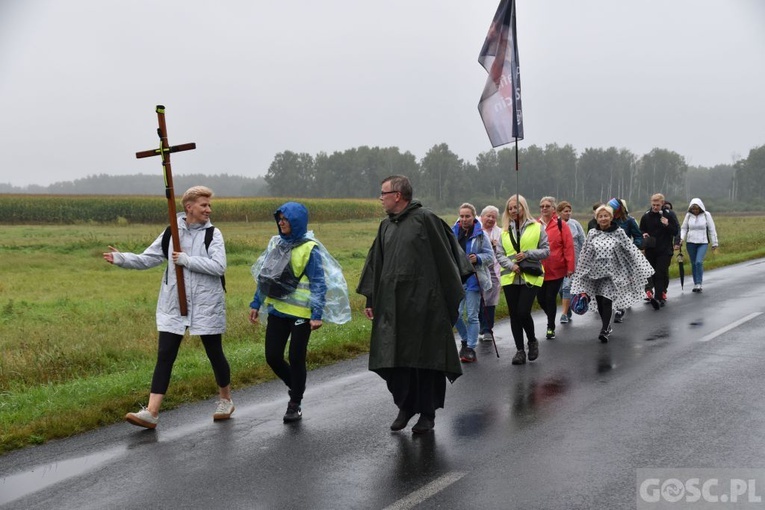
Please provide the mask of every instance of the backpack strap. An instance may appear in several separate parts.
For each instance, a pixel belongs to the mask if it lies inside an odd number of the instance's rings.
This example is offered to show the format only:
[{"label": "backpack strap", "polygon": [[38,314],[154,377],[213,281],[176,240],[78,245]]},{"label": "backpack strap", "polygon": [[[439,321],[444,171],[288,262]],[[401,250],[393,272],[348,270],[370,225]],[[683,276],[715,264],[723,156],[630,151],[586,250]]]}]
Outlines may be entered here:
[{"label": "backpack strap", "polygon": [[163,234],[162,241],[162,251],[164,255],[165,259],[168,259],[169,248],[171,237],[171,227],[167,226]]},{"label": "backpack strap", "polygon": [[[171,228],[172,227],[168,226],[163,233],[162,242],[162,251],[166,259],[168,259],[169,248],[171,237]],[[204,242],[206,250],[209,255],[209,247],[212,241],[214,234],[214,226],[211,226],[206,229]],[[224,292],[226,292],[225,275],[221,275],[221,282]]]}]

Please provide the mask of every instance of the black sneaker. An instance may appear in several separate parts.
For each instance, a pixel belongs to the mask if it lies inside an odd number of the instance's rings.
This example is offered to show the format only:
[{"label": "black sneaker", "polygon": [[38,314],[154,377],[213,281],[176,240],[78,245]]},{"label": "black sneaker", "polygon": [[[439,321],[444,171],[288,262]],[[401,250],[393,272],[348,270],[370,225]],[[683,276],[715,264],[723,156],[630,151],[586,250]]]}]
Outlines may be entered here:
[{"label": "black sneaker", "polygon": [[622,310],[617,310],[615,314],[614,322],[617,323],[622,323],[623,321],[624,316],[625,312]]},{"label": "black sneaker", "polygon": [[404,429],[413,415],[414,414],[401,408],[396,418],[390,427],[391,431],[398,431]]},{"label": "black sneaker", "polygon": [[661,306],[660,301],[654,298],[651,298],[650,303],[654,309],[655,310],[659,310]]},{"label": "black sneaker", "polygon": [[518,350],[515,355],[512,359],[512,364],[514,365],[518,365],[525,364],[526,362],[526,354],[524,350]]},{"label": "black sneaker", "polygon": [[427,417],[422,413],[419,418],[417,423],[413,426],[412,431],[415,434],[423,434],[433,430],[434,426],[434,418]]},{"label": "black sneaker", "polygon": [[[535,338],[534,340],[528,340],[528,360],[533,361],[537,359],[539,354],[538,342]],[[523,352],[522,350],[518,352]]]},{"label": "black sneaker", "polygon": [[555,329],[550,327],[548,327],[546,331],[546,339],[550,340],[555,338]]},{"label": "black sneaker", "polygon": [[466,362],[467,350],[467,343],[465,342],[461,342],[461,347],[459,351],[459,355],[460,359],[462,362]]},{"label": "black sneaker", "polygon": [[284,423],[288,423],[298,421],[302,419],[302,412],[300,404],[291,402],[289,402],[288,405],[287,410],[283,418]]},{"label": "black sneaker", "polygon": [[611,326],[607,329],[601,330],[601,331],[598,337],[602,344],[603,343],[607,343],[609,339],[609,337],[612,331],[612,330]]},{"label": "black sneaker", "polygon": [[464,357],[461,357],[461,361],[467,363],[471,363],[477,361],[477,358],[475,350],[471,348],[467,347],[466,346]]}]

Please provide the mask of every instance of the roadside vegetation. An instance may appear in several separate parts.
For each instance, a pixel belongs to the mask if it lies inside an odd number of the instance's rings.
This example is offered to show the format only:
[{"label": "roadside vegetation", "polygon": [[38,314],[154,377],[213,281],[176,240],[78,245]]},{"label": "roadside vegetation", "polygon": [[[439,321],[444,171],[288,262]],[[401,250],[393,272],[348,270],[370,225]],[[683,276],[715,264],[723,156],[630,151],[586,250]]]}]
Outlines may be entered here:
[{"label": "roadside vegetation", "polygon": [[[101,259],[109,244],[123,251],[140,252],[162,232],[163,226],[114,219],[111,223],[85,222],[69,225],[5,225],[0,241],[0,453],[121,421],[125,413],[146,402],[156,354],[155,306],[162,267],[144,271],[127,270],[111,266]],[[249,269],[277,229],[269,214],[278,204],[271,204],[255,216],[264,221],[224,221],[217,217],[222,205],[215,201],[213,219],[225,236],[228,257],[227,284],[228,331],[224,336],[224,349],[231,364],[233,390],[274,378],[264,359],[264,325],[252,326],[246,319],[255,286]],[[363,299],[354,292],[362,266],[382,215],[376,202],[377,212],[366,219],[350,219],[343,204],[333,217],[330,207],[308,225],[341,264],[349,287],[353,320],[342,327],[329,324],[312,334],[308,359],[311,369],[367,352],[371,325],[363,316]],[[722,245],[716,254],[708,254],[705,267],[709,269],[765,256],[765,223],[762,216],[714,215]],[[198,337],[187,337],[181,349],[163,409],[213,397],[217,392],[209,365]],[[497,317],[508,315],[502,298]],[[672,264],[672,276],[677,277],[677,263]],[[450,225],[457,216],[444,216]]]}]

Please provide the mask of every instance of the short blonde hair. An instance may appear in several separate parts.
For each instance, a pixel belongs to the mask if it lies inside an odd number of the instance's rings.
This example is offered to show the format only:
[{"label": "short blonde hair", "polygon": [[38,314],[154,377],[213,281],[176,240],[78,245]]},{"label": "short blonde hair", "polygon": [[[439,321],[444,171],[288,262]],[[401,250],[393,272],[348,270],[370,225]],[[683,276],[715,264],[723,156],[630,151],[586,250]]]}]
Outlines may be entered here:
[{"label": "short blonde hair", "polygon": [[665,197],[664,195],[660,193],[657,193],[651,196],[651,201],[660,200],[663,202],[664,200],[665,202]]},{"label": "short blonde hair", "polygon": [[214,194],[212,190],[204,186],[195,186],[188,189],[183,195],[181,200],[184,210],[188,203],[194,202],[200,198],[211,198]]}]

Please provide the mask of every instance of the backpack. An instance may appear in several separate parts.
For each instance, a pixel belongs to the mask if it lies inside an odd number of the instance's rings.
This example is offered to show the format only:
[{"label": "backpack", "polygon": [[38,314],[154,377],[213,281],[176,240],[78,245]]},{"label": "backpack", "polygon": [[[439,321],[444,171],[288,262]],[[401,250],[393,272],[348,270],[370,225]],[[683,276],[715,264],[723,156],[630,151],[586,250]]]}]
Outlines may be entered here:
[{"label": "backpack", "polygon": [[[170,244],[171,236],[171,227],[167,226],[163,234],[162,241],[162,251],[165,258],[168,259],[169,248]],[[205,240],[204,238],[205,249],[209,252],[209,247],[213,238],[215,226],[211,226],[205,229]],[[225,275],[220,275],[221,282],[224,292],[226,292]]]},{"label": "backpack", "polygon": [[295,275],[292,267],[291,260],[292,248],[299,245],[289,245],[282,243],[277,243],[266,255],[257,278],[259,288],[263,294],[271,298],[280,299],[290,294],[296,290],[300,280],[305,273],[305,267],[300,275]]}]

